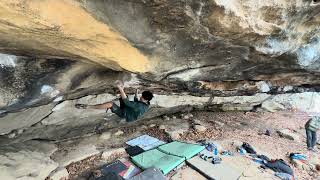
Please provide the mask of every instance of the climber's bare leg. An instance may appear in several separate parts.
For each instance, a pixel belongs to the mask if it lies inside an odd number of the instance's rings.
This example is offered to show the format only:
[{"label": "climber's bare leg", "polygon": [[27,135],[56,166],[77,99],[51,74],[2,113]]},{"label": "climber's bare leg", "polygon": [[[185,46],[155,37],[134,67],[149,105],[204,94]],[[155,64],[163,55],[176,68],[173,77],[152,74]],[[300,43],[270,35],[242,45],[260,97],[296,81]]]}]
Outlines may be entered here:
[{"label": "climber's bare leg", "polygon": [[113,104],[113,102],[106,102],[106,103],[94,105],[77,104],[75,104],[75,107],[79,109],[102,109],[107,110],[111,108]]},{"label": "climber's bare leg", "polygon": [[112,107],[113,103],[114,102],[106,102],[106,103],[95,105],[89,105],[88,108],[95,109],[106,109],[104,110],[109,109]]}]

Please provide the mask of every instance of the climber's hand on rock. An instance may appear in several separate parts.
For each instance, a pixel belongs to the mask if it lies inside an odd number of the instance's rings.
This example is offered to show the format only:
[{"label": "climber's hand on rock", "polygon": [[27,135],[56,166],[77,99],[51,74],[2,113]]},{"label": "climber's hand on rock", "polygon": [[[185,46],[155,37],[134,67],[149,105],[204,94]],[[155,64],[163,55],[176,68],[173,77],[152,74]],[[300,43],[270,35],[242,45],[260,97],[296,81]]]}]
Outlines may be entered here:
[{"label": "climber's hand on rock", "polygon": [[115,83],[118,89],[123,89],[124,87],[123,83],[119,80],[118,79]]},{"label": "climber's hand on rock", "polygon": [[124,89],[122,85],[117,85],[117,87],[119,90],[123,90]]}]

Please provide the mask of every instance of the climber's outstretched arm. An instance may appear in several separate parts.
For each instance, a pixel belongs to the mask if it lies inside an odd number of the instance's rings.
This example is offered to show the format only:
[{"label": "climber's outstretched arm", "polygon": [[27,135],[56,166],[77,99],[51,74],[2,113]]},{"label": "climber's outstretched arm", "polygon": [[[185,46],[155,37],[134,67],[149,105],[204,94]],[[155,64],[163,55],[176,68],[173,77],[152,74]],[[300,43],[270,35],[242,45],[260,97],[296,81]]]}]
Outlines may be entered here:
[{"label": "climber's outstretched arm", "polygon": [[119,89],[121,98],[123,99],[127,99],[127,96],[125,92],[124,93],[124,89],[122,85],[117,85],[118,89]]}]

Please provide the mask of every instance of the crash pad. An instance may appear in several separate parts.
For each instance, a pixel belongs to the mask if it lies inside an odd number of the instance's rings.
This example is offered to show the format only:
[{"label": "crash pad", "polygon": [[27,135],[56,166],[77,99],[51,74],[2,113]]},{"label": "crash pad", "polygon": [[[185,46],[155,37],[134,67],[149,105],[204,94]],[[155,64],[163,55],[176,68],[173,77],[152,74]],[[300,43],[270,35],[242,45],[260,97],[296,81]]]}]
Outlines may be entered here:
[{"label": "crash pad", "polygon": [[140,173],[141,172],[140,168],[136,167],[132,162],[128,161],[122,161],[122,163],[128,168],[120,173],[118,174],[125,179],[128,179]]},{"label": "crash pad", "polygon": [[159,169],[154,168],[150,168],[146,170],[138,175],[135,176],[129,179],[130,180],[167,180],[166,178]]},{"label": "crash pad", "polygon": [[130,146],[125,149],[125,150],[129,156],[135,156],[144,152],[145,152],[141,147],[137,146]]},{"label": "crash pad", "polygon": [[232,167],[227,164],[222,162],[221,164],[212,164],[210,160],[206,161],[197,156],[196,156],[191,159],[187,160],[187,163],[188,165],[196,170],[204,176],[209,179],[216,180],[236,180],[240,177],[242,172],[238,171]]},{"label": "crash pad", "polygon": [[113,172],[109,172],[104,175],[100,177],[95,178],[95,180],[124,180],[122,177],[117,174]]},{"label": "crash pad", "polygon": [[182,157],[186,159],[190,159],[191,158],[200,152],[205,149],[205,147],[200,145],[187,143],[176,141],[169,143],[156,148],[163,152],[168,154],[177,156]]},{"label": "crash pad", "polygon": [[138,146],[144,150],[146,151],[157,147],[163,144],[165,144],[166,143],[156,138],[152,137],[148,135],[143,135],[139,137],[138,137],[127,142],[125,143],[131,146]]},{"label": "crash pad", "polygon": [[167,154],[160,151],[156,149],[153,149],[140,154],[136,156],[132,157],[132,162],[136,164],[138,166],[143,169],[146,169],[154,167],[159,169],[162,170],[163,173],[166,174],[175,168],[179,165],[184,162],[184,158]]},{"label": "crash pad", "polygon": [[113,173],[118,174],[127,169],[126,165],[120,161],[118,160],[109,164],[103,165],[100,169],[100,170],[103,175],[107,175],[109,173]]}]

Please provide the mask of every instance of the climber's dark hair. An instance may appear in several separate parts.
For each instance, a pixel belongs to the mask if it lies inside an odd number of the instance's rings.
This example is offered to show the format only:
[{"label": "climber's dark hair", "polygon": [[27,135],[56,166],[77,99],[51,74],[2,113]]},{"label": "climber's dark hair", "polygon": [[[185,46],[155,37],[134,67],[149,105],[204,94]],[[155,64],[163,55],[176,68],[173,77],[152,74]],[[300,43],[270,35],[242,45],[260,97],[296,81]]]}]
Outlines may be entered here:
[{"label": "climber's dark hair", "polygon": [[153,95],[150,91],[143,91],[142,94],[143,99],[148,100],[146,101],[151,101],[154,96]]}]

